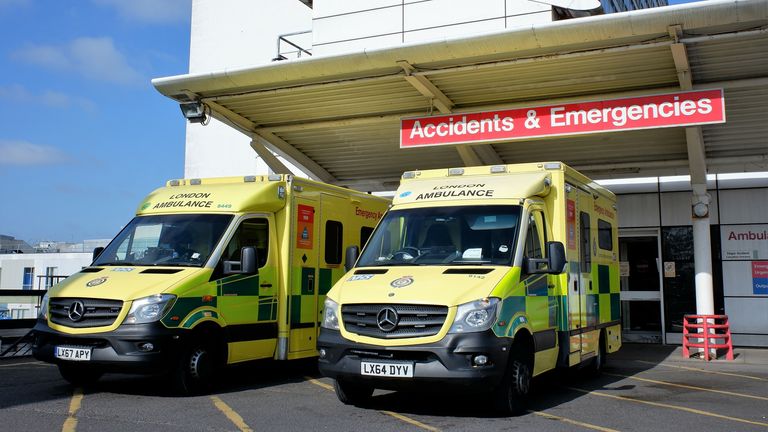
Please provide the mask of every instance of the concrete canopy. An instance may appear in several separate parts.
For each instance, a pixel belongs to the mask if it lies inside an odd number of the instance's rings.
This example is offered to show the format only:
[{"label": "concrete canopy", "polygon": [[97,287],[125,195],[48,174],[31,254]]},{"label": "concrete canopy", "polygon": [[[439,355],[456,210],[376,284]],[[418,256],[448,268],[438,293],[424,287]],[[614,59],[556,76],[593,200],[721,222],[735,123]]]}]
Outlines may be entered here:
[{"label": "concrete canopy", "polygon": [[554,102],[595,100],[691,89],[725,88],[727,123],[700,127],[705,170],[712,172],[768,170],[768,111],[764,106],[768,97],[768,0],[717,0],[555,22],[485,35],[444,40],[334,56],[307,58],[255,67],[154,79],[156,90],[178,102],[201,101],[209,107],[212,115],[253,137],[255,150],[271,149],[306,170],[315,179],[368,191],[395,189],[402,172],[408,170],[559,159],[596,178],[624,176],[688,174],[693,162],[685,127],[607,133],[468,146],[446,146],[410,149],[399,149],[399,119],[404,117],[467,112],[547,104]]}]

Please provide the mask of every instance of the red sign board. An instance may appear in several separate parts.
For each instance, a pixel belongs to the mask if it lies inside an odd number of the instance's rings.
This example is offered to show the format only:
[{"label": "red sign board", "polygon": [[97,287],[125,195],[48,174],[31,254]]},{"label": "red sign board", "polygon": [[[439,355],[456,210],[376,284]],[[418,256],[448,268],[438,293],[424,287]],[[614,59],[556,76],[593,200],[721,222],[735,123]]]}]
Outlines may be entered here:
[{"label": "red sign board", "polygon": [[313,241],[312,237],[314,220],[314,208],[310,206],[298,204],[297,219],[297,242],[296,244],[297,248],[306,249],[313,249]]},{"label": "red sign board", "polygon": [[506,141],[542,137],[641,129],[721,123],[725,122],[724,98],[722,89],[695,91],[598,101],[552,105],[475,113],[466,113],[405,119],[401,120],[400,148],[406,148],[440,145]]}]

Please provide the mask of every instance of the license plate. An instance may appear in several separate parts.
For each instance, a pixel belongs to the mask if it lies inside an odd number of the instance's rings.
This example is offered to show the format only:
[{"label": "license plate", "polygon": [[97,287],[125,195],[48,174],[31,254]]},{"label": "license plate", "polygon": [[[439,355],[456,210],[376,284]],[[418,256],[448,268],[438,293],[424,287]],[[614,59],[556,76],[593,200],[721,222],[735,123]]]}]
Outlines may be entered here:
[{"label": "license plate", "polygon": [[409,378],[413,377],[414,365],[411,363],[385,363],[367,362],[363,361],[361,364],[361,375],[391,377],[398,377]]},{"label": "license plate", "polygon": [[74,361],[90,361],[91,357],[91,348],[82,348],[67,346],[55,346],[55,357],[59,359]]}]

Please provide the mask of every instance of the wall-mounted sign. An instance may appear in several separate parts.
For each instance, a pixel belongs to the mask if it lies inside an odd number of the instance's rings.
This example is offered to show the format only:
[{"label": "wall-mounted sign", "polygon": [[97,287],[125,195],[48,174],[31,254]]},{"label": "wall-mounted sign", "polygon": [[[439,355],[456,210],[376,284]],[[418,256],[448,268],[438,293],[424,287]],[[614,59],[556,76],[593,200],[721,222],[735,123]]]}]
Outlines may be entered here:
[{"label": "wall-mounted sign", "polygon": [[664,262],[663,265],[664,277],[667,278],[675,278],[676,276],[676,264],[673,260],[669,262]]},{"label": "wall-mounted sign", "polygon": [[603,132],[720,123],[725,122],[724,98],[722,89],[684,92],[598,101],[529,107],[506,110],[401,119],[400,148],[517,140],[530,138]]},{"label": "wall-mounted sign", "polygon": [[753,294],[768,294],[768,261],[752,261],[752,268]]},{"label": "wall-mounted sign", "polygon": [[722,260],[768,260],[768,224],[756,224],[754,225],[721,225],[721,236]]}]

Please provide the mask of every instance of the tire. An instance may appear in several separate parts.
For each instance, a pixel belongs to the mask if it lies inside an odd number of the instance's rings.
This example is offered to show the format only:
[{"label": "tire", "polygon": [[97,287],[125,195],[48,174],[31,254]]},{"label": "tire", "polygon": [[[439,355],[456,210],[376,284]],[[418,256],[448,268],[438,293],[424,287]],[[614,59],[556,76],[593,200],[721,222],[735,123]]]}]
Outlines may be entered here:
[{"label": "tire", "polygon": [[364,405],[369,402],[374,391],[373,387],[341,381],[337,379],[334,383],[334,387],[337,398],[343,403],[347,405],[355,405],[357,406]]},{"label": "tire", "polygon": [[87,386],[96,383],[103,374],[103,372],[95,368],[82,365],[59,364],[58,367],[61,376],[73,386]]},{"label": "tire", "polygon": [[601,332],[599,339],[599,345],[596,356],[591,360],[587,368],[588,374],[592,377],[596,377],[600,376],[605,366],[607,358],[605,342],[604,336]]},{"label": "tire", "polygon": [[214,344],[206,340],[194,341],[195,336],[192,336],[189,344],[182,349],[179,357],[177,366],[173,372],[174,378],[174,386],[178,393],[185,395],[197,395],[207,393],[211,391],[216,376],[220,368],[219,356]]},{"label": "tire", "polygon": [[493,398],[494,405],[498,413],[505,416],[522,414],[525,410],[530,389],[532,375],[532,371],[531,367],[525,359],[525,355],[513,354],[509,363],[506,375],[501,384],[494,393]]}]

